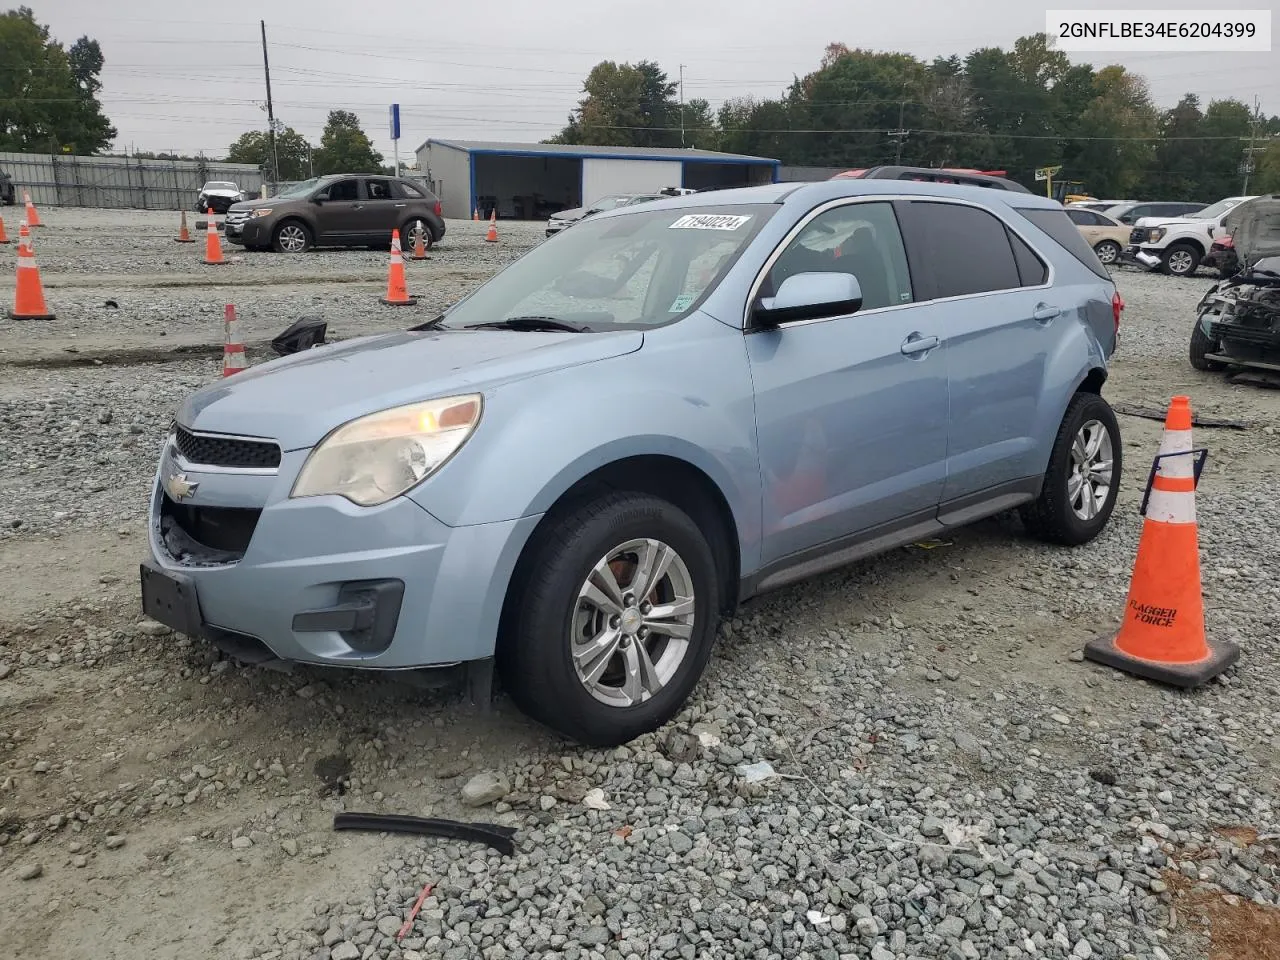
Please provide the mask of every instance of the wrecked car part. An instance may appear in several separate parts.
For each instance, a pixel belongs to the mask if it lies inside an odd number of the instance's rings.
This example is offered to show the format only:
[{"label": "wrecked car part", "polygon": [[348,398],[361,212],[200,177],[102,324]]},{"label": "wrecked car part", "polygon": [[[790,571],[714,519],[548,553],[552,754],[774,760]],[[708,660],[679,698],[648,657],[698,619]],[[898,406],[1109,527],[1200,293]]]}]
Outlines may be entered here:
[{"label": "wrecked car part", "polygon": [[507,856],[515,855],[514,837],[516,828],[484,823],[471,823],[433,818],[371,813],[338,813],[334,819],[333,830],[356,830],[415,834],[480,843],[489,846]]},{"label": "wrecked car part", "polygon": [[[1214,285],[1198,303],[1196,325],[1192,333],[1192,363],[1202,369],[1219,369],[1223,367],[1242,367],[1280,373],[1280,256],[1272,256],[1247,266],[1234,276]],[[1280,219],[1280,203],[1276,216]]]},{"label": "wrecked car part", "polygon": [[285,356],[326,344],[327,322],[318,317],[308,316],[299,319],[271,341],[271,347],[280,356]]}]

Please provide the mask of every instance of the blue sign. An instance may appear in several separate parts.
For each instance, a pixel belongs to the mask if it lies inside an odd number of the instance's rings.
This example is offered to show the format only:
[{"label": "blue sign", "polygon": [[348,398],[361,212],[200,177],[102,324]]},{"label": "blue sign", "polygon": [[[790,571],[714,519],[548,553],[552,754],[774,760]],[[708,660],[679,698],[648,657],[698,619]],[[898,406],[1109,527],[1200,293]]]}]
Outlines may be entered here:
[{"label": "blue sign", "polygon": [[392,104],[390,107],[390,138],[394,141],[400,139],[400,111],[399,104]]}]

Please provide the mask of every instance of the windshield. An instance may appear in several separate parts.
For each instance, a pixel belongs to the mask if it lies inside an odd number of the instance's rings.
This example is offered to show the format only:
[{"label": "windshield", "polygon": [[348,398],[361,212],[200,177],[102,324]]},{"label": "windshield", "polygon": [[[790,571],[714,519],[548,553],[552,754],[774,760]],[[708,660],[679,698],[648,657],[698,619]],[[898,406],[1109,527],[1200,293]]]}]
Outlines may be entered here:
[{"label": "windshield", "polygon": [[206,189],[212,189],[238,191],[238,187],[236,184],[229,182],[211,182],[206,185]]},{"label": "windshield", "polygon": [[1190,218],[1201,219],[1215,219],[1224,214],[1243,201],[1241,198],[1227,198],[1199,211],[1186,215]]},{"label": "windshield", "polygon": [[280,192],[276,196],[280,198],[294,198],[306,196],[308,194],[320,184],[322,178],[314,178],[302,181]]},{"label": "windshield", "polygon": [[615,209],[626,204],[631,198],[626,195],[617,195],[603,198],[592,204],[588,209],[595,211],[601,212]]},{"label": "windshield", "polygon": [[673,322],[697,307],[778,208],[772,204],[687,207],[667,210],[640,209],[617,216],[586,220],[540,244],[449,310],[443,318],[443,325],[454,329],[518,318],[538,317],[585,327],[590,330],[647,328]]}]

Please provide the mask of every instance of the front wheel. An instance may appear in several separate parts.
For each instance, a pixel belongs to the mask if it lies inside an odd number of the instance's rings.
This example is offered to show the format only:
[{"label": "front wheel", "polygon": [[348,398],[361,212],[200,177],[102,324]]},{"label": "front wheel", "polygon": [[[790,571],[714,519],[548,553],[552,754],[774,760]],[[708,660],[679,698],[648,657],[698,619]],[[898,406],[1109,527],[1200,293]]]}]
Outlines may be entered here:
[{"label": "front wheel", "polygon": [[1219,350],[1219,344],[1207,336],[1203,329],[1201,317],[1197,317],[1192,330],[1189,347],[1189,357],[1191,365],[1197,370],[1215,372],[1225,369],[1225,365],[1219,361],[1210,359],[1205,355]]},{"label": "front wheel", "polygon": [[1105,527],[1113,511],[1119,489],[1122,461],[1121,441],[1117,418],[1107,401],[1097,394],[1082,392],[1075,395],[1067,408],[1055,440],[1039,498],[1020,510],[1024,524],[1032,535],[1045,541],[1065,545],[1081,545],[1094,539]]},{"label": "front wheel", "polygon": [[274,231],[272,245],[277,252],[288,253],[303,253],[310,248],[312,240],[309,230],[303,223],[291,220],[280,224]]},{"label": "front wheel", "polygon": [[1165,251],[1162,258],[1162,268],[1166,274],[1181,277],[1188,277],[1194,274],[1201,260],[1201,254],[1193,247],[1187,244],[1174,244]]},{"label": "front wheel", "polygon": [[713,553],[700,529],[684,512],[664,500],[640,493],[611,493],[551,520],[525,553],[504,615],[497,659],[504,686],[521,709],[536,720],[583,744],[600,747],[620,745],[662,726],[680,710],[700,678],[712,648],[721,603]]},{"label": "front wheel", "polygon": [[1098,243],[1094,248],[1096,254],[1101,262],[1105,265],[1109,265],[1114,263],[1118,260],[1121,253],[1121,248],[1115,241],[1105,240]]}]

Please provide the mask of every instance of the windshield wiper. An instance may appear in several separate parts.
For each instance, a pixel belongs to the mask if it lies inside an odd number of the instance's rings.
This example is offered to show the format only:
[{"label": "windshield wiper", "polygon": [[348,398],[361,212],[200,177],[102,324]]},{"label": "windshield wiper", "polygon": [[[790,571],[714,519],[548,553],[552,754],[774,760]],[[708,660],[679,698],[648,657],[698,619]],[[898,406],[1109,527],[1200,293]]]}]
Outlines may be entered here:
[{"label": "windshield wiper", "polygon": [[468,329],[505,329],[534,332],[539,331],[570,332],[578,333],[585,332],[590,332],[590,328],[584,325],[571,324],[553,317],[543,316],[517,316],[498,321],[493,321],[474,324],[469,325]]},{"label": "windshield wiper", "polygon": [[408,328],[410,332],[418,332],[445,328],[444,323],[445,315],[441,314],[434,318],[412,327]]}]

